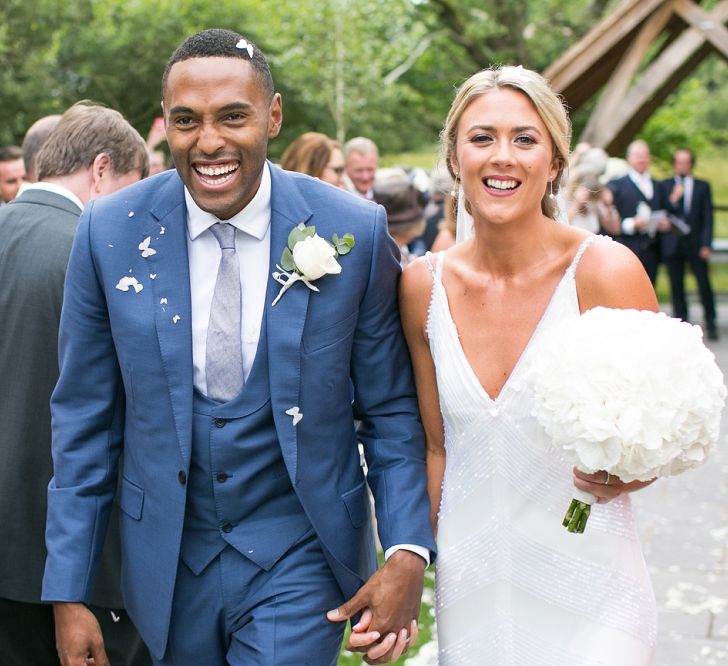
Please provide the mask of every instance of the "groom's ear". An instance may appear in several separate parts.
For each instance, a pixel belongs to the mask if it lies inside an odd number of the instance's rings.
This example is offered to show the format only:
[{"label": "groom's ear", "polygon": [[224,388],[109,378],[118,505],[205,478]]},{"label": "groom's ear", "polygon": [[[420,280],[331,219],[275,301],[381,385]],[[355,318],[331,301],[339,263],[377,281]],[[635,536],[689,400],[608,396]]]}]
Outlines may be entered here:
[{"label": "groom's ear", "polygon": [[268,134],[268,138],[272,139],[278,136],[283,121],[282,104],[282,99],[280,93],[275,93],[272,98],[269,111]]}]

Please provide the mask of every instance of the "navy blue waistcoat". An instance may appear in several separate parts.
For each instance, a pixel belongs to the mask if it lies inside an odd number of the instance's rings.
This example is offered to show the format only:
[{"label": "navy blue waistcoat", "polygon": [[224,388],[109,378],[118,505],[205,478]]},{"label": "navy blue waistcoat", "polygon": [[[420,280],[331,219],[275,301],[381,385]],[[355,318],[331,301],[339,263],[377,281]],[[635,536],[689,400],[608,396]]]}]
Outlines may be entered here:
[{"label": "navy blue waistcoat", "polygon": [[271,407],[267,343],[264,323],[253,367],[244,388],[237,397],[226,403],[217,403],[195,392],[193,406],[193,426],[192,449],[181,551],[181,558],[194,573],[199,574],[227,544],[264,569],[269,570],[282,555],[310,529],[311,525],[292,487],[282,455],[275,428]]}]

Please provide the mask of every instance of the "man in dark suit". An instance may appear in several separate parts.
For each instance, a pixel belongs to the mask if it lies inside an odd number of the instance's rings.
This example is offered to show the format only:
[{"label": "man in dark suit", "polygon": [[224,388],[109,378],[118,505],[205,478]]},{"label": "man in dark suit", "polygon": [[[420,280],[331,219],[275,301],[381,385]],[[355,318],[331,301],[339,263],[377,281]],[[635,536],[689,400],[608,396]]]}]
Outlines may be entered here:
[{"label": "man in dark suit", "polygon": [[[434,549],[426,486],[423,433],[398,307],[399,252],[388,234],[384,208],[304,175],[283,171],[266,160],[267,142],[278,134],[282,121],[282,104],[261,51],[237,33],[212,28],[188,38],[169,59],[161,82],[166,133],[175,167],[85,208],[69,261],[60,330],[61,372],[52,400],[54,477],[49,487],[46,567],[42,598],[53,602],[64,666],[79,666],[90,651],[97,666],[107,666],[101,630],[84,605],[92,583],[120,467],[119,504],[123,559],[122,586],[128,610],[158,665],[336,665],[346,620],[364,611],[349,640],[375,664],[398,658],[415,637],[425,568]],[[372,487],[385,563],[377,570],[367,485]],[[369,471],[365,478],[357,440],[362,442]]]},{"label": "man in dark suit", "polygon": [[689,263],[697,282],[700,299],[704,312],[704,320],[708,339],[718,340],[716,321],[715,300],[709,277],[709,263],[713,233],[713,209],[710,183],[693,177],[692,173],[695,161],[693,152],[688,149],[678,149],[673,156],[673,177],[662,182],[664,194],[667,198],[669,212],[685,220],[690,229],[689,234],[680,236],[668,234],[663,241],[663,258],[668,270],[671,288],[673,316],[688,321],[688,308],[684,286],[685,263]]},{"label": "man in dark suit", "polygon": [[[3,541],[0,551],[0,663],[9,666],[28,664],[50,666],[57,664],[52,607],[41,603],[41,587],[46,551],[44,543],[47,487],[52,475],[50,397],[58,376],[57,339],[66,267],[79,216],[86,202],[139,179],[147,169],[146,150],[142,139],[118,112],[97,105],[78,104],[69,109],[36,158],[41,182],[27,187],[15,200],[0,209],[0,517]],[[120,567],[117,529],[111,529],[100,577],[90,601],[93,612],[108,632],[115,664],[139,666],[150,663],[147,652],[123,608],[119,580]]]},{"label": "man in dark suit", "polygon": [[621,219],[621,232],[613,238],[630,248],[640,259],[652,283],[655,283],[660,255],[660,243],[659,234],[668,231],[671,226],[666,217],[656,222],[652,217],[652,211],[664,210],[666,206],[657,182],[652,179],[648,171],[651,161],[649,146],[643,140],[636,140],[629,145],[626,157],[630,169],[627,175],[609,182],[607,186],[612,193],[615,206]]}]

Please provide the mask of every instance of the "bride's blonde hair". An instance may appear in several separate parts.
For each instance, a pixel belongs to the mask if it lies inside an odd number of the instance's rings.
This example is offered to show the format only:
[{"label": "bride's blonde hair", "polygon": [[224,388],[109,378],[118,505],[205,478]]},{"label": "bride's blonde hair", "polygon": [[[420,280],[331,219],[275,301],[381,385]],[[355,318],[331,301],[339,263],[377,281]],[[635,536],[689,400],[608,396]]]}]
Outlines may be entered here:
[{"label": "bride's blonde hair", "polygon": [[452,163],[455,156],[457,133],[459,122],[466,108],[477,98],[493,90],[504,88],[512,88],[526,95],[533,105],[544,124],[551,138],[553,147],[553,155],[558,167],[558,172],[550,187],[546,187],[541,203],[541,208],[544,215],[556,219],[558,212],[555,200],[548,195],[558,193],[564,170],[568,164],[569,150],[571,138],[571,125],[565,107],[558,95],[552,91],[545,79],[537,73],[519,66],[500,66],[479,71],[462,84],[458,90],[447,116],[441,136],[442,150],[445,162],[454,178]]}]

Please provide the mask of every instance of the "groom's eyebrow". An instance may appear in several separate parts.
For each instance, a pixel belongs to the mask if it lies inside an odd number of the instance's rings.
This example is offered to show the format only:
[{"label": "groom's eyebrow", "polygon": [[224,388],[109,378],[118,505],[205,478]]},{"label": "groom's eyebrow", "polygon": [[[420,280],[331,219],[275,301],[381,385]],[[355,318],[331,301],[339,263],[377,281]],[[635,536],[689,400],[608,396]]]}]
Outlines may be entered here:
[{"label": "groom's eyebrow", "polygon": [[[254,108],[254,105],[250,103],[241,101],[239,102],[231,102],[217,109],[217,113],[227,113],[233,111],[247,111]],[[181,105],[176,105],[170,109],[169,114],[191,114],[193,115],[197,113],[195,110],[189,107]]]}]

